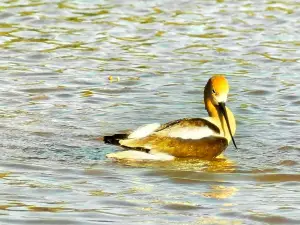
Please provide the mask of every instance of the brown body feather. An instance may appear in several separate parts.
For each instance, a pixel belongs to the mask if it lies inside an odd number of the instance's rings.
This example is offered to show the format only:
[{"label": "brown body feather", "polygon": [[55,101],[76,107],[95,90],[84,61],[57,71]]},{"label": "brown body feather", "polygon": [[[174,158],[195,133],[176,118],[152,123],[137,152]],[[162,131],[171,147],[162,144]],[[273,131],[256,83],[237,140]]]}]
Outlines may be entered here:
[{"label": "brown body feather", "polygon": [[212,159],[221,154],[225,150],[228,145],[227,138],[211,136],[200,139],[186,139],[162,136],[156,134],[152,134],[144,138],[138,139],[129,139],[120,141],[121,145],[132,148],[138,148],[142,147],[146,149],[150,147],[155,150],[159,152],[166,153],[173,156],[182,158],[187,157],[192,157],[206,159]]},{"label": "brown body feather", "polygon": [[145,151],[150,150],[149,149],[182,158],[185,157],[191,157],[207,159],[213,159],[224,151],[228,145],[227,139],[223,137],[213,136],[206,137],[199,139],[185,139],[177,137],[171,137],[167,135],[169,131],[187,127],[189,128],[198,127],[200,128],[205,126],[212,130],[217,134],[220,134],[220,130],[217,126],[210,122],[204,119],[200,118],[186,118],[167,123],[161,126],[152,134],[143,138],[133,139],[128,139],[120,140],[120,144],[125,147],[136,149],[145,149]]}]

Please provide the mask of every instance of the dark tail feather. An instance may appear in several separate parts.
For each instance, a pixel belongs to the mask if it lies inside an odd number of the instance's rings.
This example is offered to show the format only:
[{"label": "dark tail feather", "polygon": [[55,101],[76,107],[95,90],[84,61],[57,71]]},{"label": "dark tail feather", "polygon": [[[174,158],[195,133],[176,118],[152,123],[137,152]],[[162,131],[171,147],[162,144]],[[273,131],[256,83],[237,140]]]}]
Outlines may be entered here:
[{"label": "dark tail feather", "polygon": [[111,136],[104,136],[104,143],[116,145],[120,145],[119,141],[125,139],[130,135],[127,134],[115,134]]}]

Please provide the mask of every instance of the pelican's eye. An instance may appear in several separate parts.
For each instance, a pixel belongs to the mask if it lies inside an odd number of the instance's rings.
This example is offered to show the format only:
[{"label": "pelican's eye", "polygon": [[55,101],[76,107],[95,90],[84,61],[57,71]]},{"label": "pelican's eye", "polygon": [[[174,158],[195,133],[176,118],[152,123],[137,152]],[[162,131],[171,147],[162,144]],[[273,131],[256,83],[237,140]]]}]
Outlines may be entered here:
[{"label": "pelican's eye", "polygon": [[215,94],[216,94],[216,92],[213,88],[212,90],[212,93]]}]

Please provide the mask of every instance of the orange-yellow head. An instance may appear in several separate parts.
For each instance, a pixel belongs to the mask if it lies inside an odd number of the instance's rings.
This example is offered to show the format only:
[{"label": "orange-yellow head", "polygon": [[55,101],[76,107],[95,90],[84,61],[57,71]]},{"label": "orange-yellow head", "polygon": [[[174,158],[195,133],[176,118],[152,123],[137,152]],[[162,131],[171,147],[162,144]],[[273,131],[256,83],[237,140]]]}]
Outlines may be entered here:
[{"label": "orange-yellow head", "polygon": [[208,83],[209,84],[207,88],[209,88],[210,99],[214,105],[219,105],[219,103],[225,103],[227,100],[227,98],[229,90],[229,85],[227,80],[224,76],[220,75],[216,75],[216,76],[211,77]]}]

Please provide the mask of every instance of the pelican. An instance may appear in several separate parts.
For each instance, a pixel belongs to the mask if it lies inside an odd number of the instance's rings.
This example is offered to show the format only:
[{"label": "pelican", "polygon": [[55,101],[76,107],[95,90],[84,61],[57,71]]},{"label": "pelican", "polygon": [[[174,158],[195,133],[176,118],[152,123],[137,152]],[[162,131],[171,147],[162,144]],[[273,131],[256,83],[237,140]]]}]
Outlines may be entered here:
[{"label": "pelican", "polygon": [[122,146],[130,150],[121,151],[114,153],[107,154],[108,158],[121,159],[170,160],[177,158],[197,158],[211,160],[221,154],[227,147],[232,139],[232,141],[236,149],[237,147],[233,137],[236,130],[236,124],[234,115],[231,111],[225,104],[227,100],[229,89],[229,85],[227,79],[222,75],[215,75],[209,79],[204,89],[204,99],[205,107],[208,113],[208,117],[204,118],[185,118],[173,121],[163,124],[155,123],[146,125],[139,128],[130,133],[115,134],[111,136],[104,136],[104,142],[110,144]]}]

